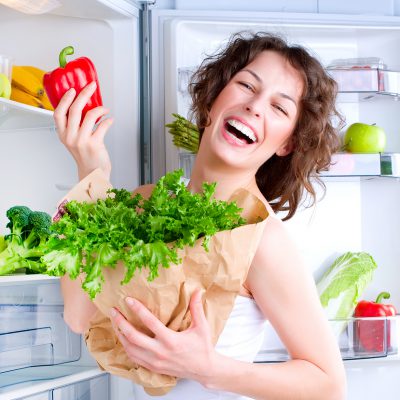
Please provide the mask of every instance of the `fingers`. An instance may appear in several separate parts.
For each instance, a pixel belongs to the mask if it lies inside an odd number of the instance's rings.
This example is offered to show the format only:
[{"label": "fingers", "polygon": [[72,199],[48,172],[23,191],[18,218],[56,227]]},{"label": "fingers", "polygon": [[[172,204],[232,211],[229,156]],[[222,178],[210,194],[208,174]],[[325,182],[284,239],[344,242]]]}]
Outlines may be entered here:
[{"label": "fingers", "polygon": [[79,130],[79,126],[82,118],[82,113],[83,109],[88,102],[91,97],[94,93],[96,89],[96,82],[94,81],[89,84],[81,91],[72,104],[69,109],[68,120],[67,126],[69,130],[76,132]]},{"label": "fingers", "polygon": [[161,337],[165,336],[168,332],[168,328],[166,328],[162,322],[156,317],[142,304],[138,301],[132,298],[126,297],[126,302],[131,310],[140,318],[143,324],[153,332],[156,336]]},{"label": "fingers", "polygon": [[75,99],[76,91],[73,87],[64,94],[55,110],[53,115],[57,131],[61,136],[65,132],[67,124],[67,115],[69,108],[74,100]]},{"label": "fingers", "polygon": [[108,118],[100,122],[100,123],[96,129],[92,136],[98,140],[99,141],[103,141],[104,137],[109,129],[113,123],[114,120],[112,118]]},{"label": "fingers", "polygon": [[95,125],[96,121],[106,115],[109,111],[110,110],[105,107],[101,106],[99,106],[87,112],[85,117],[82,123],[79,136],[84,139],[92,135],[93,126]]},{"label": "fingers", "polygon": [[[129,342],[138,346],[142,348],[151,348],[153,345],[153,339],[135,329],[125,318],[117,309],[113,308],[111,312],[111,320],[115,330],[120,340],[120,337],[121,333],[125,339]],[[124,340],[121,340],[121,344]]]},{"label": "fingers", "polygon": [[191,326],[194,327],[200,328],[200,329],[208,327],[208,323],[206,319],[202,302],[202,295],[200,289],[196,289],[192,295],[189,306],[192,319],[192,323]]}]

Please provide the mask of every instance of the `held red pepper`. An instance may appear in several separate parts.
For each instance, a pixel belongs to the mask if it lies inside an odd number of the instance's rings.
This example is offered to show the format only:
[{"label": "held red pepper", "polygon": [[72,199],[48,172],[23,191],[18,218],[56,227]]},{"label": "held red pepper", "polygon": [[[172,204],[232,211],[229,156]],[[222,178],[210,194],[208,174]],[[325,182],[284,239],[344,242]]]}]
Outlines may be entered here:
[{"label": "held red pepper", "polygon": [[[380,353],[384,351],[384,343],[385,330],[386,332],[386,345],[388,350],[390,347],[390,320],[386,320],[381,318],[377,321],[371,320],[361,320],[357,321],[357,333],[360,343],[364,350],[371,352],[376,352]],[[382,292],[377,297],[376,301],[374,302],[362,300],[357,305],[354,314],[355,317],[388,317],[396,315],[396,310],[393,305],[381,303],[382,299],[390,299],[390,294],[386,292]]]},{"label": "held red pepper", "polygon": [[96,90],[85,106],[82,113],[82,121],[87,111],[103,104],[97,75],[94,65],[90,59],[86,57],[81,57],[67,63],[66,60],[66,56],[74,54],[74,49],[71,45],[60,51],[59,60],[60,67],[51,72],[46,73],[43,78],[43,84],[46,92],[53,107],[56,108],[61,98],[70,88],[74,88],[77,96],[84,87],[93,81],[96,81],[97,86]]}]

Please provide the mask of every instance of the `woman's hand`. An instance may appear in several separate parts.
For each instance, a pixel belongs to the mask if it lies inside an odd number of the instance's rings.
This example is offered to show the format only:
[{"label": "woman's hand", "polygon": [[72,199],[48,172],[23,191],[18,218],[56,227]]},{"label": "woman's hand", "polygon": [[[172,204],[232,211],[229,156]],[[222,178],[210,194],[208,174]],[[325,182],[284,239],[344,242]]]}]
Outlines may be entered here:
[{"label": "woman's hand", "polygon": [[109,118],[104,120],[94,129],[96,121],[107,114],[109,110],[102,106],[94,108],[87,113],[81,125],[82,111],[84,107],[96,89],[96,83],[92,82],[83,89],[75,99],[76,91],[72,88],[66,92],[54,112],[54,119],[59,138],[71,154],[77,163],[79,179],[82,179],[97,168],[101,168],[109,179],[110,178],[111,168],[111,163],[109,155],[104,143],[104,137],[111,125],[113,120]]},{"label": "woman's hand", "polygon": [[210,373],[212,363],[216,356],[211,340],[210,329],[203,310],[200,291],[196,291],[192,296],[190,302],[190,310],[192,318],[191,326],[187,330],[180,332],[176,332],[168,328],[149,311],[146,307],[136,300],[126,297],[127,304],[135,314],[139,316],[144,325],[154,333],[154,338],[150,337],[140,332],[132,326],[118,310],[112,308],[112,323],[119,340],[132,361],[154,372],[182,378],[194,379],[203,384],[207,383]]}]

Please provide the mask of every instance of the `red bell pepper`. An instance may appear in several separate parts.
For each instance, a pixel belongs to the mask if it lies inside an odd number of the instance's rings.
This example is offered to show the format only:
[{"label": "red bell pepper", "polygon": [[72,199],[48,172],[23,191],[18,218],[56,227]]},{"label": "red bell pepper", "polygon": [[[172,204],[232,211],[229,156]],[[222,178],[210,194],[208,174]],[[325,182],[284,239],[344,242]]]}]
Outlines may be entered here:
[{"label": "red bell pepper", "polygon": [[82,113],[82,121],[87,111],[103,104],[97,75],[94,65],[90,59],[86,57],[81,57],[67,63],[66,60],[66,56],[74,54],[74,49],[71,45],[60,51],[59,60],[60,67],[51,72],[46,73],[43,78],[43,84],[46,92],[53,107],[56,108],[61,98],[70,88],[74,88],[76,91],[76,95],[78,95],[84,87],[93,81],[96,81],[97,86],[96,90],[85,106]]},{"label": "red bell pepper", "polygon": [[[357,321],[357,330],[356,330],[360,344],[365,351],[372,352],[376,352],[380,353],[384,351],[385,337],[385,330],[386,332],[386,348],[390,349],[390,320],[379,318],[381,319],[375,321],[372,319],[361,320]],[[377,297],[376,301],[374,302],[362,300],[357,305],[354,314],[355,317],[388,317],[396,315],[396,310],[393,305],[381,303],[382,299],[390,299],[390,294],[386,292],[382,292]]]}]

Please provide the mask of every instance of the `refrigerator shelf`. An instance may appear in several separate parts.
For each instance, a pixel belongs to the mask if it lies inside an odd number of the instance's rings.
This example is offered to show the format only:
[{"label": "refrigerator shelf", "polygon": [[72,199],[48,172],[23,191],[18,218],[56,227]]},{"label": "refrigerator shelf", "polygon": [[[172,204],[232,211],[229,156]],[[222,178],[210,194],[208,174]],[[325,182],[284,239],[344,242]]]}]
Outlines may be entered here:
[{"label": "refrigerator shelf", "polygon": [[0,287],[3,286],[13,284],[26,284],[35,283],[35,284],[51,282],[55,281],[59,281],[60,278],[46,275],[38,274],[26,274],[22,273],[20,274],[8,275],[0,276]]},{"label": "refrigerator shelf", "polygon": [[[398,347],[400,339],[400,314],[393,317],[352,318],[328,320],[337,340],[343,360],[356,360],[378,358],[398,355]],[[256,357],[255,362],[261,363],[280,362],[291,359],[281,341],[272,328],[266,330],[266,336],[261,350]]]},{"label": "refrigerator shelf", "polygon": [[[93,367],[72,365],[58,365],[50,367],[35,367],[14,371],[7,374],[0,375],[0,400],[15,400],[19,399],[32,400],[68,400],[72,399],[99,400],[109,400],[109,374],[101,370],[97,367]],[[7,379],[7,385],[3,384]]]},{"label": "refrigerator shelf", "polygon": [[[379,153],[361,154],[342,152],[333,155],[331,168],[327,171],[321,172],[320,177],[378,177],[382,176],[400,178],[400,153]],[[185,178],[190,178],[190,176],[196,154],[185,152],[179,152],[179,168],[183,169]]]},{"label": "refrigerator shelf", "polygon": [[54,127],[53,112],[51,111],[31,106],[11,100],[0,97],[0,130],[3,131],[8,130],[53,128]]}]

